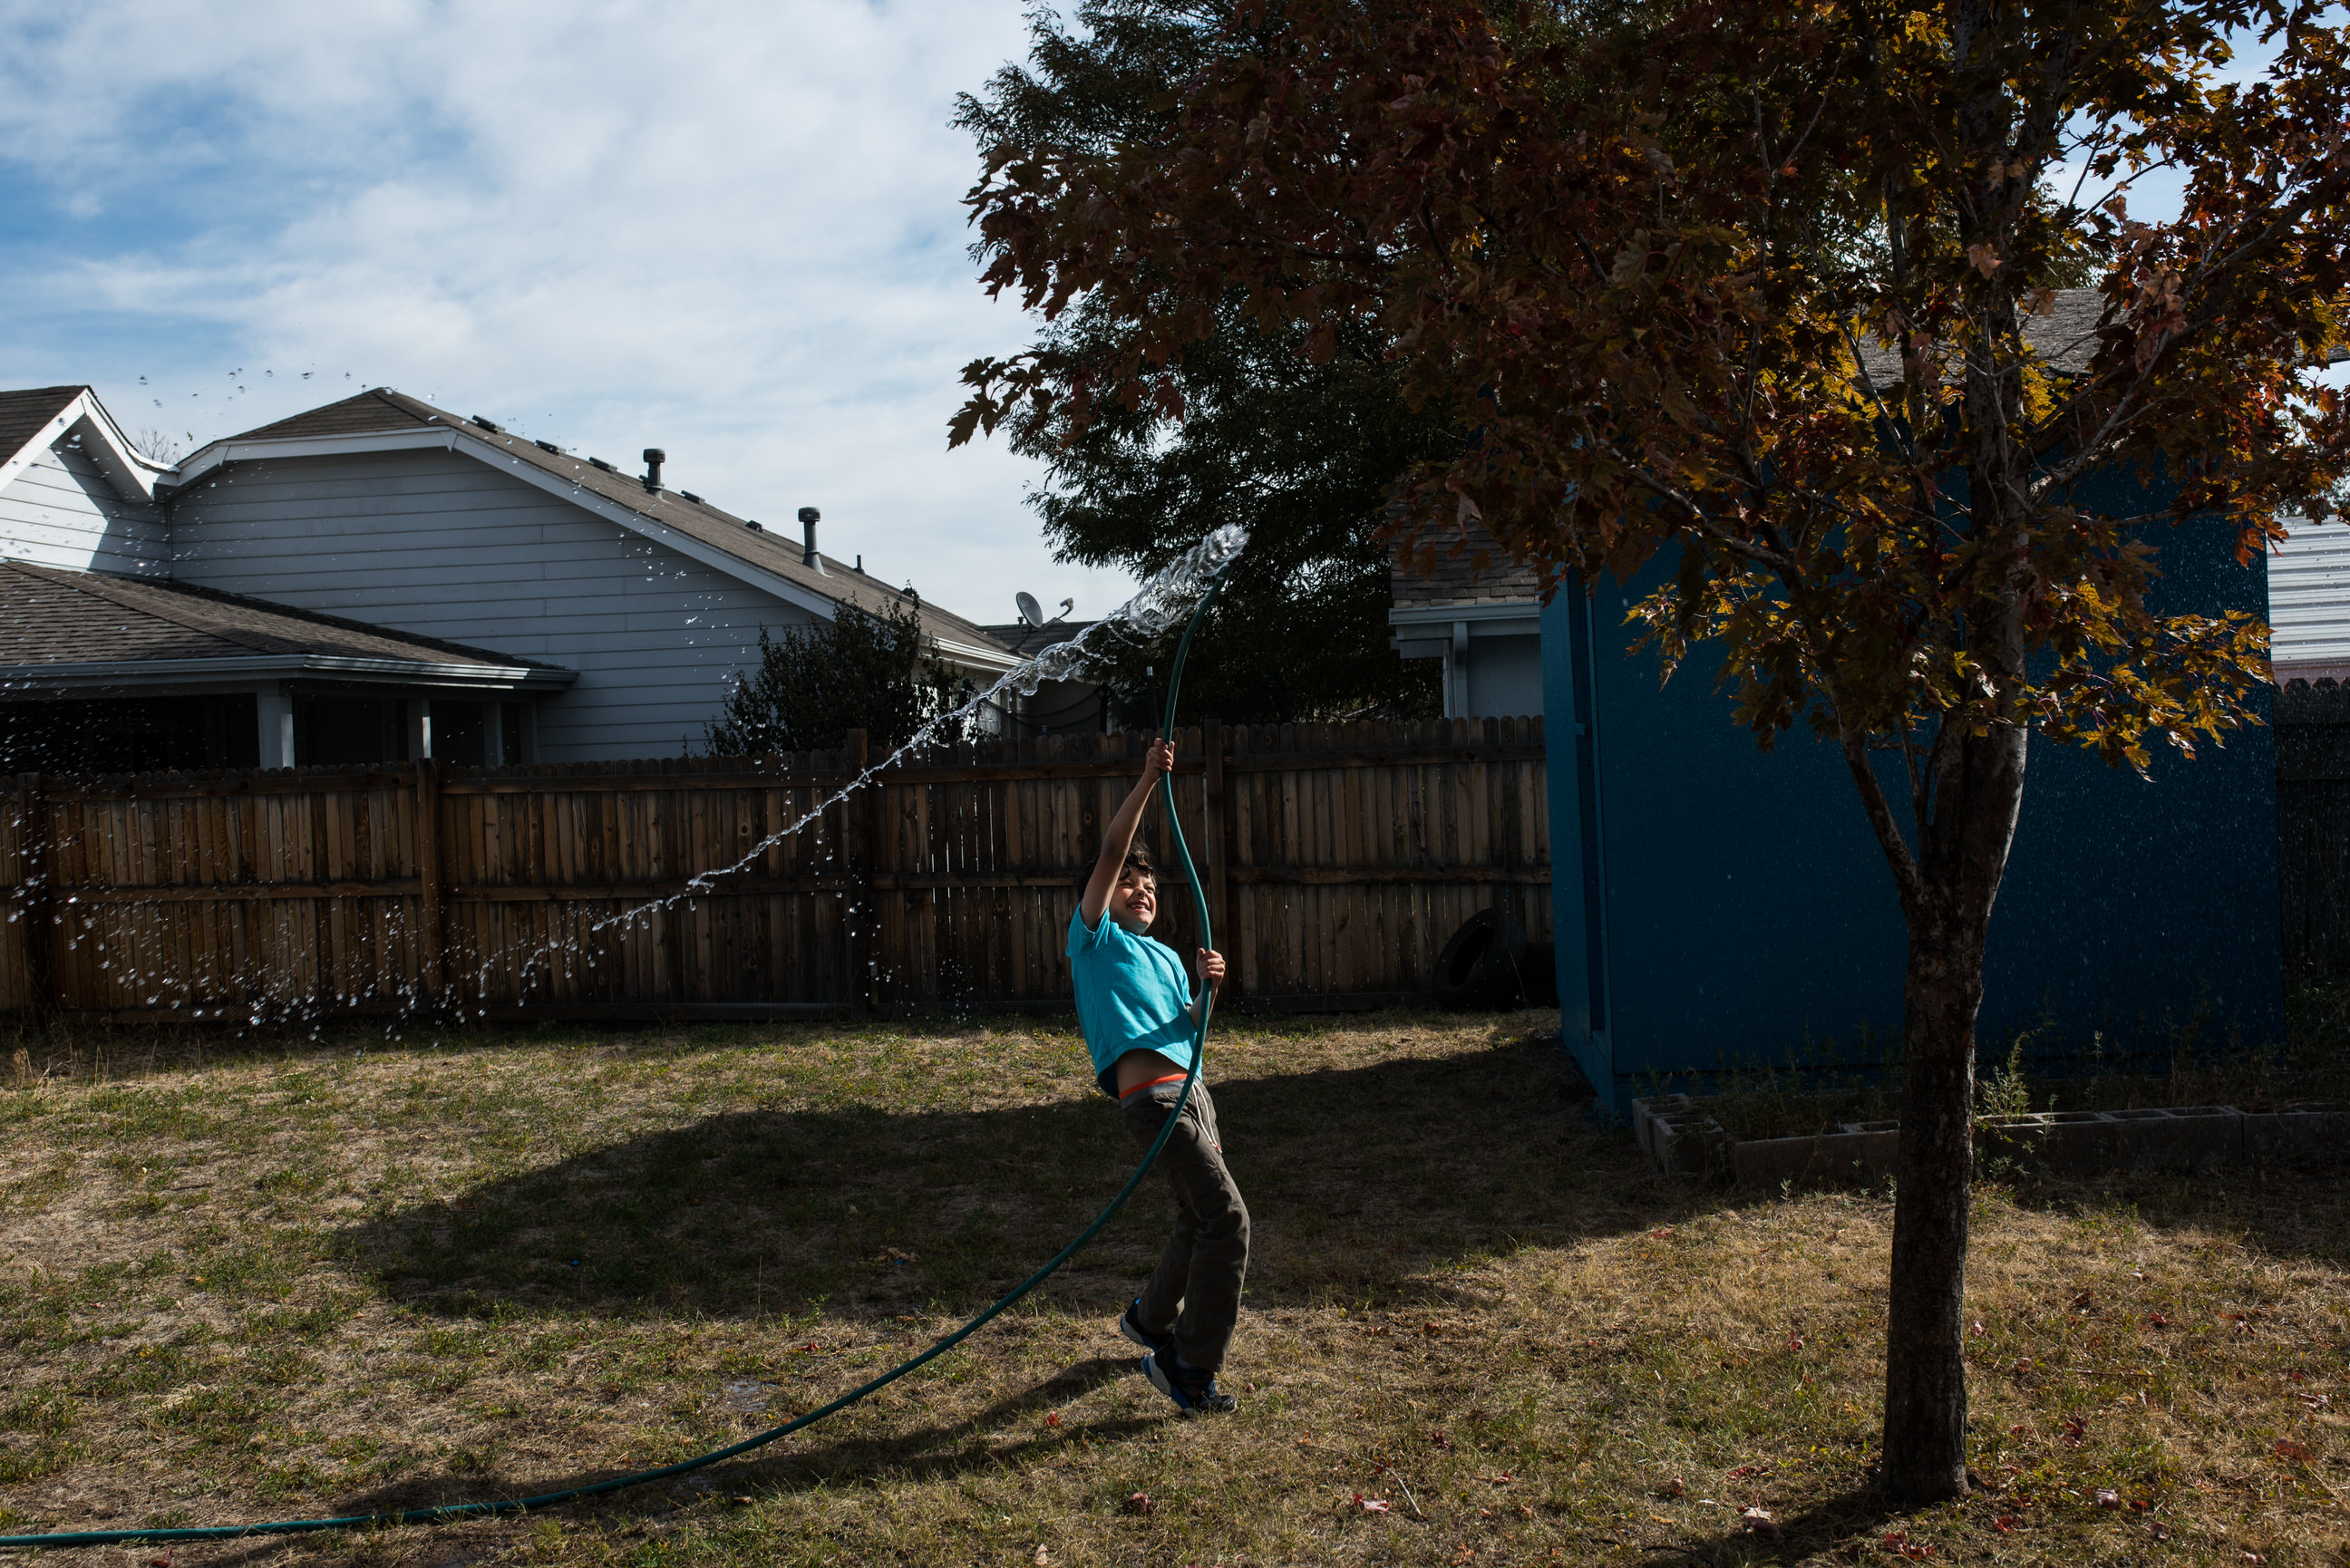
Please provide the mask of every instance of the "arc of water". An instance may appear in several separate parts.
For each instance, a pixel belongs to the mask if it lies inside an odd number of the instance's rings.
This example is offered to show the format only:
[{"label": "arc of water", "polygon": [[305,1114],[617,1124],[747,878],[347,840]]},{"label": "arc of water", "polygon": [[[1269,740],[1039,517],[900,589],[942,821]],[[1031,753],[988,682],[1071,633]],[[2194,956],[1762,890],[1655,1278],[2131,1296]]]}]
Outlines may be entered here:
[{"label": "arc of water", "polygon": [[[1128,1180],[1096,1218],[1040,1268],[963,1324],[896,1366],[808,1413],[730,1445],[673,1464],[536,1496],[435,1505],[389,1513],[265,1521],[253,1525],[68,1532],[0,1537],[0,1548],[58,1548],[131,1542],[212,1540],[359,1529],[528,1511],[574,1500],[601,1495],[706,1468],[804,1429],[903,1377],[955,1346],[1022,1299],[1067,1262],[1110,1221],[1135,1192],[1175,1129],[1199,1078],[1214,1001],[1211,990],[1202,996],[1191,1061],[1177,1104]],[[1211,913],[1177,820],[1171,778],[1162,776],[1170,830],[1193,897],[1203,945],[1212,945]],[[1165,724],[1171,732],[1189,644],[1217,584],[1211,569],[1170,668]],[[1245,536],[1238,535],[1222,560],[1228,561]]]},{"label": "arc of water", "polygon": [[[598,960],[584,943],[613,928],[641,920],[713,891],[728,877],[744,872],[777,845],[818,822],[827,811],[879,774],[931,742],[941,731],[1010,693],[1031,696],[1045,682],[1078,678],[1117,639],[1161,636],[1181,622],[1248,541],[1245,529],[1229,524],[1217,529],[1149,579],[1126,603],[1074,638],[1041,650],[951,710],[933,718],[897,748],[802,813],[752,845],[728,864],[696,873],[681,888],[549,935],[522,955],[510,978],[516,999],[525,998],[541,975],[582,959],[592,966]],[[485,1017],[496,972],[515,961],[511,950],[504,956],[479,961],[472,976],[473,1001],[458,1003],[458,1011]],[[135,951],[110,956],[101,967],[135,987],[157,985],[158,963]],[[67,907],[59,911],[73,947],[106,940],[98,911]],[[314,1026],[320,1003],[357,1003],[362,996],[338,992],[330,998],[286,996],[284,1012],[293,1018],[309,1014]],[[430,1006],[420,985],[403,986],[399,1012],[413,1016]],[[182,1004],[166,979],[158,992],[143,996],[148,1005]],[[236,1008],[258,1026],[271,1009],[255,997]],[[23,911],[12,909],[7,919],[16,920]]]},{"label": "arc of water", "polygon": [[[1249,533],[1236,523],[1219,526],[1149,580],[1123,605],[1072,639],[1043,649],[957,706],[931,719],[898,747],[790,822],[754,843],[729,864],[698,873],[678,892],[664,895],[590,921],[578,935],[588,938],[708,894],[722,880],[748,869],[775,846],[820,819],[827,811],[902,759],[928,745],[938,733],[1008,692],[1031,697],[1045,683],[1080,677],[1112,639],[1130,632],[1151,638],[1173,629],[1210,591],[1223,569],[1246,545]],[[515,980],[518,995],[526,994],[533,974],[557,951],[560,941],[553,937],[525,958]],[[475,969],[476,1016],[485,1015],[493,964],[485,961]]]}]

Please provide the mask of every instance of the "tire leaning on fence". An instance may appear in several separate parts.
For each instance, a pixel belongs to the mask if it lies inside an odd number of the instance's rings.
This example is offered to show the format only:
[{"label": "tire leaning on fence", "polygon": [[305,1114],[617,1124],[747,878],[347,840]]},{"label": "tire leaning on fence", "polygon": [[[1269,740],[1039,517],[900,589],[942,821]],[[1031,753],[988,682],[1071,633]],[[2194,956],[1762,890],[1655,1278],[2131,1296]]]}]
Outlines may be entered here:
[{"label": "tire leaning on fence", "polygon": [[1452,1010],[1494,1009],[1508,1006],[1523,992],[1523,972],[1528,945],[1523,929],[1506,910],[1489,909],[1476,912],[1458,929],[1440,952],[1435,970],[1434,989],[1439,1004]]}]

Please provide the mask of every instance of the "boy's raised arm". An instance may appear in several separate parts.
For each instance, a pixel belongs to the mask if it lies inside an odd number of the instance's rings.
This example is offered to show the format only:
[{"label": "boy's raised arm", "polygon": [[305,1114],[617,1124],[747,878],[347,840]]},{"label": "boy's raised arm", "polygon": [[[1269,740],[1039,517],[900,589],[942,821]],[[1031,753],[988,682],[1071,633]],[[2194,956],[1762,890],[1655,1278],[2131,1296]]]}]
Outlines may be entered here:
[{"label": "boy's raised arm", "polygon": [[1162,739],[1155,739],[1146,754],[1142,774],[1105,830],[1100,853],[1081,900],[1081,915],[1087,929],[1097,929],[1160,774],[1174,771],[1174,747]]}]

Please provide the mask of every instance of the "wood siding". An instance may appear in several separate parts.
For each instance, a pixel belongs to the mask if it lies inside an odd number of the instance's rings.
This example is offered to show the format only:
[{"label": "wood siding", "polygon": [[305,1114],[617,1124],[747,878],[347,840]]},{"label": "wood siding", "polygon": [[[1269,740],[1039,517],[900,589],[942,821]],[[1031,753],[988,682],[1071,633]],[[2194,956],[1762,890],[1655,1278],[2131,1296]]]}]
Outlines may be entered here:
[{"label": "wood siding", "polygon": [[71,441],[60,441],[30,462],[0,493],[0,556],[57,568],[151,577],[166,576],[168,548],[161,508],[149,502],[124,502],[94,462]]},{"label": "wood siding", "polygon": [[807,613],[463,455],[436,450],[236,463],[173,504],[171,573],[176,580],[494,650],[577,670],[577,685],[538,707],[538,760],[558,762],[681,753],[719,711],[735,671],[755,659],[758,630],[806,623]]},{"label": "wood siding", "polygon": [[[22,779],[0,803],[0,869],[17,917],[0,931],[0,1005],[137,1018],[277,1019],[413,1009],[529,1017],[678,1007],[923,1009],[1057,1004],[1070,996],[1065,942],[1079,882],[1142,754],[1143,737],[1121,734],[988,742],[929,755],[827,805],[862,768],[862,753],[442,772],[427,766],[78,781]],[[1425,997],[1440,947],[1471,913],[1498,903],[1547,941],[1549,870],[1540,720],[1195,729],[1178,738],[1177,813],[1196,857],[1238,1001],[1376,1002]],[[1163,819],[1146,833],[1164,869],[1160,939],[1188,954],[1200,932]]]}]

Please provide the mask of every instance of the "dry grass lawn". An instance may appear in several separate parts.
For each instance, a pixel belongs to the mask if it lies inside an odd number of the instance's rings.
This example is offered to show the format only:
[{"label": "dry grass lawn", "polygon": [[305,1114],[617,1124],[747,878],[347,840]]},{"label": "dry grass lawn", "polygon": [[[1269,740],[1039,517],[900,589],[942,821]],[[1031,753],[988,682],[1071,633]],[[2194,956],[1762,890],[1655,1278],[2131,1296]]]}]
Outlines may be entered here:
[{"label": "dry grass lawn", "polygon": [[[1748,1195],[1659,1179],[1572,1102],[1541,1018],[1233,1022],[1212,1044],[1209,1072],[1255,1228],[1257,1259],[1227,1385],[1243,1398],[1238,1417],[1185,1424],[1140,1380],[1109,1324],[1158,1247],[1167,1204],[1157,1184],[1046,1292],[925,1372],[812,1430],[693,1477],[524,1519],[177,1549],[173,1563],[2341,1563],[2345,1541],[2345,1194],[2331,1171],[1983,1189],[1973,1272],[1975,1469],[1992,1490],[1959,1504],[1897,1513],[1870,1490],[1890,1208],[1885,1194]],[[941,1025],[338,1036],[228,1053],[120,1034],[26,1057],[0,1116],[0,1532],[224,1523],[540,1491],[688,1456],[806,1410],[949,1328],[1058,1246],[1116,1187],[1132,1158],[1067,1027]],[[165,1560],[158,1547],[78,1552],[106,1568]]]}]

